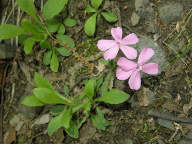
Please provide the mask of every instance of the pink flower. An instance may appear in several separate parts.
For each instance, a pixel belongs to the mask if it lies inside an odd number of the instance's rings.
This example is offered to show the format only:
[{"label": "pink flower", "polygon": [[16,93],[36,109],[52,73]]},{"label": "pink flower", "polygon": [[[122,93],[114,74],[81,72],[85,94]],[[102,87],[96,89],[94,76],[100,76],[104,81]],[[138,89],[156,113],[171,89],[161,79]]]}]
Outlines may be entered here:
[{"label": "pink flower", "polygon": [[136,35],[137,34],[132,33],[123,38],[122,37],[122,28],[120,27],[116,27],[118,28],[112,28],[111,30],[111,34],[114,39],[115,40],[99,40],[97,44],[97,47],[102,51],[104,51],[104,59],[106,60],[110,60],[115,58],[119,50],[120,48],[121,50],[127,58],[131,59],[135,59],[137,56],[137,52],[134,48],[127,46],[130,45],[135,44],[139,41]]},{"label": "pink flower", "polygon": [[131,89],[138,90],[141,86],[141,72],[147,73],[148,74],[153,75],[158,73],[158,64],[154,63],[149,63],[145,64],[154,54],[154,50],[150,48],[143,48],[138,58],[138,62],[135,62],[131,61],[124,57],[121,57],[117,62],[117,64],[120,68],[117,69],[116,74],[117,79],[121,80],[125,80],[129,78],[129,80],[128,82]]}]

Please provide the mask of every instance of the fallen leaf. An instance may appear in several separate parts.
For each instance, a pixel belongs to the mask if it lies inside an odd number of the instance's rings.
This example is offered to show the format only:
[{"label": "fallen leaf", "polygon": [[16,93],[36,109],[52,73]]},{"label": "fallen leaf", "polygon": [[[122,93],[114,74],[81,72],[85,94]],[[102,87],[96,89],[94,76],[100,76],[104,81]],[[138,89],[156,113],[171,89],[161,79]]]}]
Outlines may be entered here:
[{"label": "fallen leaf", "polygon": [[11,127],[11,129],[10,127],[6,133],[5,132],[4,139],[4,143],[7,144],[11,144],[16,141],[16,132],[15,128]]}]

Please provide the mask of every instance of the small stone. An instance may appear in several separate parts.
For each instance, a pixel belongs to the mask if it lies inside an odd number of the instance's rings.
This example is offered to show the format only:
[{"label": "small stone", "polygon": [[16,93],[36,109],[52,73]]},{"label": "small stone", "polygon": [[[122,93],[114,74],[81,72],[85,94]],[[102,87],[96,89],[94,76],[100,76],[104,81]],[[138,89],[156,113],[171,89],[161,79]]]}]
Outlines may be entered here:
[{"label": "small stone", "polygon": [[173,123],[171,121],[160,119],[158,119],[158,124],[169,129],[174,130],[175,130]]},{"label": "small stone", "polygon": [[135,7],[136,11],[139,11],[145,9],[143,8],[147,8],[145,7],[149,4],[149,0],[135,0]]},{"label": "small stone", "polygon": [[155,16],[155,12],[152,6],[151,4],[150,6],[149,0],[135,0],[135,9],[138,15],[143,19],[149,21],[151,21],[152,18],[153,20]]},{"label": "small stone", "polygon": [[33,125],[40,125],[48,123],[50,119],[50,115],[49,114],[45,114],[35,120],[35,121]]},{"label": "small stone", "polygon": [[0,59],[6,59],[13,58],[15,54],[15,48],[14,47],[10,47],[10,46],[6,44],[1,44],[0,42]]},{"label": "small stone", "polygon": [[181,4],[177,3],[170,3],[170,4],[163,6],[159,8],[159,13],[161,21],[163,24],[168,24],[175,21],[179,21],[181,18],[181,17],[183,10],[183,6]]},{"label": "small stone", "polygon": [[147,88],[143,88],[142,90],[137,93],[137,95],[139,102],[139,106],[148,106],[152,104],[155,100],[155,93],[150,90]]},{"label": "small stone", "polygon": [[138,13],[133,12],[131,18],[131,24],[134,26],[138,24],[140,19],[140,16],[136,14]]},{"label": "small stone", "polygon": [[146,25],[146,31],[150,33],[154,33],[157,32],[157,27],[155,23],[153,23],[155,22],[151,20],[151,22],[150,20],[147,24],[146,22],[147,27]]},{"label": "small stone", "polygon": [[22,127],[24,123],[22,116],[19,114],[16,115],[11,119],[9,123],[10,123],[11,126],[15,127],[16,132],[17,131],[21,131],[20,130]]}]

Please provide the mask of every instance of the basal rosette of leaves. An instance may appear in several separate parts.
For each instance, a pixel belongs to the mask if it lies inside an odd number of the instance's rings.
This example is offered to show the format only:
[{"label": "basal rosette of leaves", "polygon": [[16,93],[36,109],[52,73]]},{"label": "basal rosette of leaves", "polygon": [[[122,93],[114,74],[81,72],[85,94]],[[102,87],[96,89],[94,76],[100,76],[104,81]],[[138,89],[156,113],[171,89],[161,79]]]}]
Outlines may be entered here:
[{"label": "basal rosette of leaves", "polygon": [[89,36],[93,36],[96,30],[97,20],[99,17],[103,17],[107,22],[112,23],[116,22],[118,19],[118,17],[113,13],[101,8],[102,6],[102,2],[103,4],[104,0],[90,0],[90,4],[88,4],[85,10],[85,12],[91,15],[85,22],[84,27],[84,29],[85,33]]},{"label": "basal rosette of leaves", "polygon": [[74,27],[77,21],[69,17],[67,17],[62,21],[55,18],[61,11],[65,10],[68,0],[47,0],[43,7],[42,14],[37,11],[34,4],[33,0],[17,0],[16,2],[23,12],[32,18],[24,17],[21,21],[20,26],[16,26],[11,24],[6,24],[0,25],[0,40],[8,39],[13,38],[17,36],[19,37],[19,43],[24,47],[23,49],[26,55],[32,54],[34,46],[39,46],[43,49],[47,49],[46,50],[43,57],[43,63],[50,66],[50,67],[53,72],[57,72],[59,67],[59,56],[67,57],[71,55],[70,49],[75,48],[75,43],[65,32],[66,28]]},{"label": "basal rosette of leaves", "polygon": [[51,105],[50,112],[53,117],[48,125],[48,134],[50,136],[60,128],[62,127],[68,135],[74,138],[79,138],[79,130],[84,123],[90,118],[92,123],[97,129],[103,130],[107,129],[105,128],[110,125],[109,121],[105,119],[104,114],[100,108],[95,106],[97,103],[118,104],[125,102],[129,99],[129,95],[121,90],[113,89],[109,89],[108,86],[110,82],[111,75],[105,78],[101,77],[93,78],[90,79],[85,82],[85,86],[80,94],[76,96],[72,96],[66,88],[66,86],[62,94],[55,90],[48,80],[43,78],[42,76],[35,72],[34,78],[34,82],[36,87],[32,90],[32,94],[24,98],[21,103],[24,105],[31,107],[37,107],[47,105]]}]

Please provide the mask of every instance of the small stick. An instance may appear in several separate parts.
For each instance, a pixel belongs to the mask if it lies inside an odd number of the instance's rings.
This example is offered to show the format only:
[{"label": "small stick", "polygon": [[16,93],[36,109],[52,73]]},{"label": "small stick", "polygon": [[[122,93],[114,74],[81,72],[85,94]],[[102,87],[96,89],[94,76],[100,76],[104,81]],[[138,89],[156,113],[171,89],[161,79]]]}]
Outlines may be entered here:
[{"label": "small stick", "polygon": [[159,113],[158,111],[150,110],[148,113],[149,116],[156,117],[162,119],[173,121],[177,122],[188,123],[192,123],[192,119],[182,118],[175,117],[164,113]]}]

